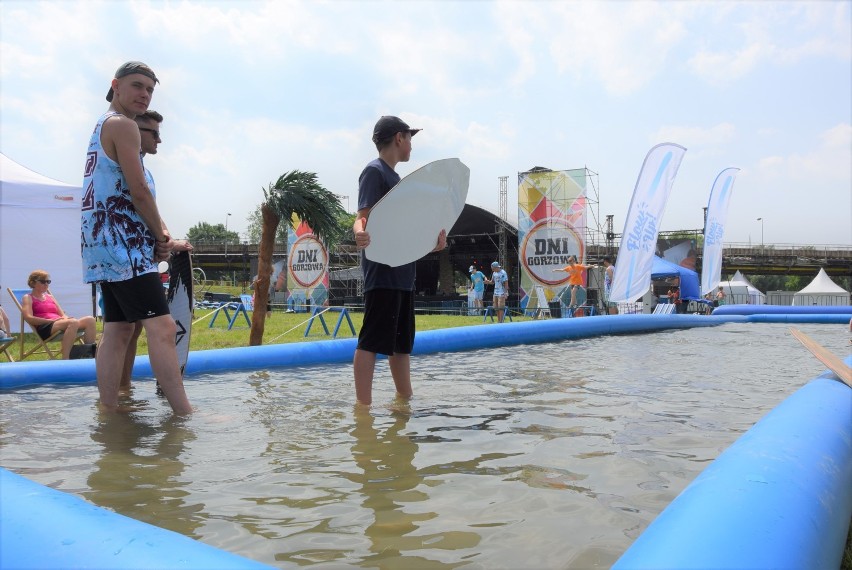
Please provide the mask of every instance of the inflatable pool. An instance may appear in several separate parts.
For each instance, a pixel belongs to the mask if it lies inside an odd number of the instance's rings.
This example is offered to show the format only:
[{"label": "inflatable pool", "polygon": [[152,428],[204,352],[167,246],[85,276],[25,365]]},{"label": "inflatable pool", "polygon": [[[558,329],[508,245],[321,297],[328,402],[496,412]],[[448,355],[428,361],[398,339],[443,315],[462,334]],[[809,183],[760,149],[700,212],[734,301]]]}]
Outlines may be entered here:
[{"label": "inflatable pool", "polygon": [[[798,390],[767,415],[718,457],[664,510],[613,566],[618,569],[709,568],[839,568],[852,514],[852,390],[827,372]],[[852,356],[845,362],[852,365]]]},{"label": "inflatable pool", "polygon": [[[852,390],[826,374],[805,386],[776,408],[718,458],[668,507],[617,563],[619,568],[792,566],[799,567],[837,567],[852,509],[852,427],[848,421],[852,410]],[[265,566],[168,531],[101,509],[71,495],[40,485],[0,468],[0,568],[259,568]],[[753,316],[625,315],[614,317],[560,319],[427,331],[417,335],[415,355],[591,337],[720,325],[729,322],[751,322]],[[274,367],[350,362],[355,345],[352,339],[192,352],[188,366],[188,374],[227,370],[252,370]],[[88,360],[3,364],[0,387],[7,389],[49,383],[94,383],[94,363]],[[138,375],[151,374],[147,359],[139,358],[133,372]]]}]

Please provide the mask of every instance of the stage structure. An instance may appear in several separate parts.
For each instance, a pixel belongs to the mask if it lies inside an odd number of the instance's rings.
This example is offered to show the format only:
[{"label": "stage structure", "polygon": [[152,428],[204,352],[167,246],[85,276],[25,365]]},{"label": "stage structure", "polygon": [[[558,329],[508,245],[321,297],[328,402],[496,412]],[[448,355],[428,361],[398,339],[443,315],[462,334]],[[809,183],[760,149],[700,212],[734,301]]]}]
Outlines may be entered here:
[{"label": "stage structure", "polygon": [[[587,243],[596,243],[602,234],[599,223],[598,208],[597,174],[586,168],[556,171],[538,167],[518,174],[518,205],[519,303],[522,309],[540,307],[561,293],[567,284],[567,273],[554,271],[564,267],[570,255],[575,255],[580,263],[584,263]],[[588,223],[591,204],[592,224]]]}]

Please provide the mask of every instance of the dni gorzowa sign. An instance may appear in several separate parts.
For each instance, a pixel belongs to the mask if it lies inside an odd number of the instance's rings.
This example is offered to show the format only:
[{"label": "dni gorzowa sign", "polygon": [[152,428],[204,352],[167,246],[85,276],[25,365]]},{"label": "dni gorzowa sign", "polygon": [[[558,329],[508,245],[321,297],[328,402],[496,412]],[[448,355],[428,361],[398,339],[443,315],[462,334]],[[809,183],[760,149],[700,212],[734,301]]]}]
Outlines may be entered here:
[{"label": "dni gorzowa sign", "polygon": [[567,265],[569,256],[575,255],[579,261],[584,259],[584,242],[578,233],[563,219],[548,218],[539,222],[530,229],[524,238],[521,249],[522,262],[530,277],[541,284],[551,286],[559,284],[566,280],[566,274],[553,271]]},{"label": "dni gorzowa sign", "polygon": [[328,254],[324,245],[312,234],[307,234],[298,238],[291,248],[288,259],[290,273],[297,284],[305,288],[310,288],[318,284],[323,278],[328,265]]}]

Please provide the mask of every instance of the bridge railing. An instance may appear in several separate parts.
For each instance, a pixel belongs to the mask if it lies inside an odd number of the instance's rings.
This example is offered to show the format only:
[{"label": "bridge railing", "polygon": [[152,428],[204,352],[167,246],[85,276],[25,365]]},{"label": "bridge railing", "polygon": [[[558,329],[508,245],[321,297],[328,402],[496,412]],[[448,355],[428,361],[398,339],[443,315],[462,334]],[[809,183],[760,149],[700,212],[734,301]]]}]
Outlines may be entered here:
[{"label": "bridge railing", "polygon": [[764,256],[771,255],[791,257],[798,257],[816,259],[852,259],[852,245],[830,244],[807,245],[791,244],[764,244],[726,243],[723,248],[723,256]]}]

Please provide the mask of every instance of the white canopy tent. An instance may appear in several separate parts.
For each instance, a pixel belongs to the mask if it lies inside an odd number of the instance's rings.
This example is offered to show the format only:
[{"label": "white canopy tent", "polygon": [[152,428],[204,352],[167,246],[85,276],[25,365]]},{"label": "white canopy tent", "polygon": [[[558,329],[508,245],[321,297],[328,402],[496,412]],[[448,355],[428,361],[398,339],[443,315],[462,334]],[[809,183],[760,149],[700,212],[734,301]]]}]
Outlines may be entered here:
[{"label": "white canopy tent", "polygon": [[823,268],[821,268],[815,278],[808,285],[798,292],[794,294],[792,304],[804,306],[815,305],[836,305],[845,306],[850,304],[850,293],[832,281]]},{"label": "white canopy tent", "polygon": [[766,304],[766,295],[751,284],[751,283],[738,269],[730,281],[723,281],[719,283],[726,295],[728,304]]},{"label": "white canopy tent", "polygon": [[80,246],[80,211],[82,191],[80,186],[69,185],[46,177],[28,169],[0,153],[0,288],[0,301],[9,316],[13,332],[20,332],[20,316],[6,290],[27,288],[27,277],[33,270],[42,269],[50,274],[52,282],[50,289],[66,312],[73,316],[92,315],[92,287],[83,282]]}]

